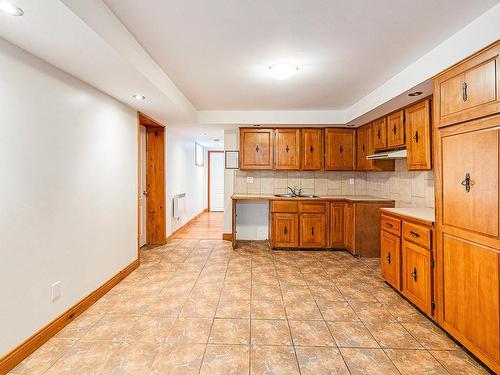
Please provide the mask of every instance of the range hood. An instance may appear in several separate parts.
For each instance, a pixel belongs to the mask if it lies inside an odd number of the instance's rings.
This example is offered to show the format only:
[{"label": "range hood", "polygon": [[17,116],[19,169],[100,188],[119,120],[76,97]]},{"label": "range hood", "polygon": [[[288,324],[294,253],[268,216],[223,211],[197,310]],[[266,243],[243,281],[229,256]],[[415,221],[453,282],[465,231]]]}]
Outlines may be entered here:
[{"label": "range hood", "polygon": [[408,150],[405,149],[401,150],[396,150],[384,152],[374,153],[376,154],[368,155],[367,158],[369,160],[380,160],[401,159],[405,159],[407,156],[407,151]]}]

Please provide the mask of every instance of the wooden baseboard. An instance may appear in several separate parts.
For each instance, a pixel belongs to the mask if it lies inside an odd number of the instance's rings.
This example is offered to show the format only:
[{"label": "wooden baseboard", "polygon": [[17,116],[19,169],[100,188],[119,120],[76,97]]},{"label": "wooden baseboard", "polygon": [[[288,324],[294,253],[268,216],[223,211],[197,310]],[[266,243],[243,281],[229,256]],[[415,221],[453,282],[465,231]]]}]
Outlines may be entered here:
[{"label": "wooden baseboard", "polygon": [[180,233],[181,231],[186,229],[196,220],[202,215],[207,212],[208,212],[208,209],[207,208],[205,209],[195,216],[186,223],[176,230],[169,236],[167,237],[166,242],[168,242],[176,237],[176,235]]},{"label": "wooden baseboard", "polygon": [[233,236],[232,233],[223,233],[222,235],[222,239],[226,241],[232,241]]},{"label": "wooden baseboard", "polygon": [[91,306],[139,266],[140,262],[138,258],[97,289],[92,292],[78,303],[69,309],[57,318],[41,329],[9,353],[0,359],[0,374],[6,374],[67,325]]}]

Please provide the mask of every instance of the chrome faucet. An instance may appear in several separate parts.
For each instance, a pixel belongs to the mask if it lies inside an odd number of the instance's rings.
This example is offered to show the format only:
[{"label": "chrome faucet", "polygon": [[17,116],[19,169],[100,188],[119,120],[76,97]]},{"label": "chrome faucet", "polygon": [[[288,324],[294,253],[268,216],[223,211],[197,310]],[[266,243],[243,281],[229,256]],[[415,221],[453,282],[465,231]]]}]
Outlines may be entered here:
[{"label": "chrome faucet", "polygon": [[[302,189],[297,186],[296,186],[292,189],[291,187],[287,187],[290,192],[291,192],[293,196],[300,196],[302,193]],[[297,192],[298,189],[298,194]]]}]

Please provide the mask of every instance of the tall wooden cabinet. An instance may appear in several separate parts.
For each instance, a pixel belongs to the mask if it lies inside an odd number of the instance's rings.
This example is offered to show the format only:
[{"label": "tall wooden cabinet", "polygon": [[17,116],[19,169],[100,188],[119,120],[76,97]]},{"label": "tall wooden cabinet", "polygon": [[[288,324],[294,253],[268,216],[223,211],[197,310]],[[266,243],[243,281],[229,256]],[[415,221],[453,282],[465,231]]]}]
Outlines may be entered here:
[{"label": "tall wooden cabinet", "polygon": [[500,212],[499,205],[500,111],[499,92],[500,88],[499,63],[500,42],[497,43],[449,69],[435,78],[435,107],[434,115],[437,171],[436,176],[437,241],[438,257],[437,261],[439,309],[438,320],[445,329],[496,372],[500,372]]}]

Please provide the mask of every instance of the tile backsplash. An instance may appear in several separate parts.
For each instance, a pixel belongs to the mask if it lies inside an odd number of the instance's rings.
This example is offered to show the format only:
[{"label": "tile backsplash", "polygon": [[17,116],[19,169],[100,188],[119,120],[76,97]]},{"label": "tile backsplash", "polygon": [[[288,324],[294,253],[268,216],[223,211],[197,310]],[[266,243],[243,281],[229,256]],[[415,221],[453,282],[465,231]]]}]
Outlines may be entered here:
[{"label": "tile backsplash", "polygon": [[[273,194],[286,193],[288,186],[292,187],[296,186],[302,188],[303,193],[321,195],[369,195],[378,197],[394,199],[397,207],[434,207],[434,171],[416,172],[407,171],[406,160],[396,160],[396,170],[392,172],[337,172],[321,171],[317,172],[303,171],[246,171],[236,170],[234,177],[234,193]],[[253,183],[247,183],[247,177],[253,177]]]}]

